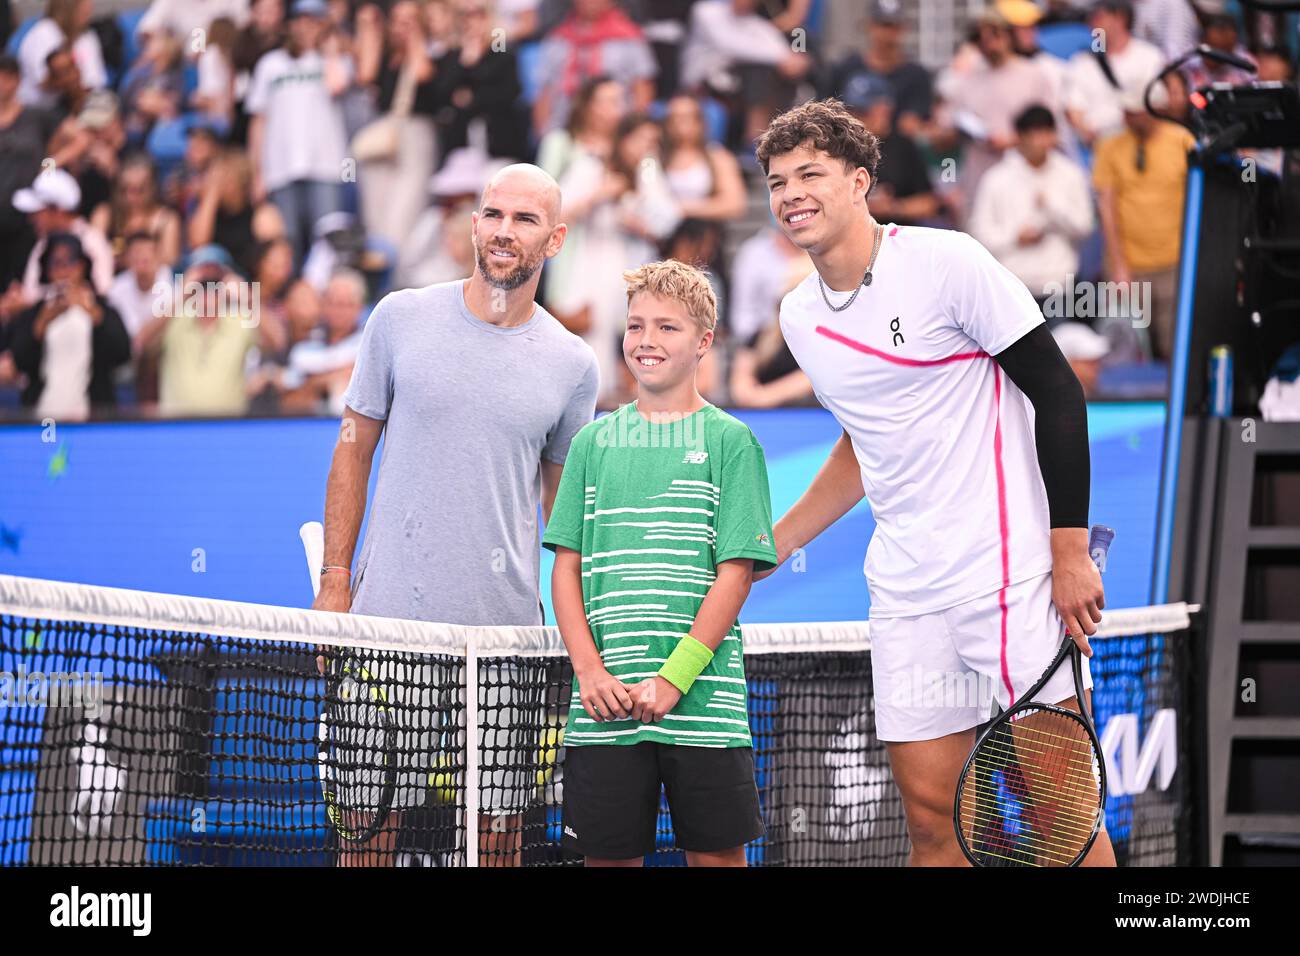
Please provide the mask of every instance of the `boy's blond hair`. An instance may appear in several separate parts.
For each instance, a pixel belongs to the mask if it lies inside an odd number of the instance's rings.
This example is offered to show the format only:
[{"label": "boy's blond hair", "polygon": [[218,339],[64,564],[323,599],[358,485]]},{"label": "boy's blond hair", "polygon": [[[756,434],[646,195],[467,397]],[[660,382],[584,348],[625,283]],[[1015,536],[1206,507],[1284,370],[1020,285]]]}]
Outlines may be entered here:
[{"label": "boy's blond hair", "polygon": [[649,263],[623,273],[629,304],[636,294],[645,293],[680,302],[690,316],[706,330],[714,331],[717,319],[717,299],[707,275],[703,270],[677,260],[669,260]]}]

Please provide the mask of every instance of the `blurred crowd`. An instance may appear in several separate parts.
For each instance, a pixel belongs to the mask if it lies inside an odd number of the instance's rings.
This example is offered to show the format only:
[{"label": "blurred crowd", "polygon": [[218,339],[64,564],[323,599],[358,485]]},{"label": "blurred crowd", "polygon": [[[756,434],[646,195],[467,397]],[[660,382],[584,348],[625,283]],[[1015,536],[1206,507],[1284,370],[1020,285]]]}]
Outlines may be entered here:
[{"label": "blurred crowd", "polygon": [[[11,23],[0,66],[0,405],[39,417],[71,418],[129,410],[173,416],[338,412],[370,307],[389,290],[468,277],[475,267],[470,217],[486,179],[510,161],[536,162],[560,181],[569,239],[544,271],[542,303],[598,353],[606,408],[626,398],[630,384],[618,347],[626,307],[621,271],[666,256],[708,267],[722,306],[719,338],[701,384],[712,401],[747,408],[815,403],[810,384],[786,350],[776,318],[780,299],[813,268],[771,220],[752,142],[775,113],[812,97],[840,97],[882,141],[883,158],[869,204],[879,221],[968,230],[1030,288],[1090,395],[1104,394],[1108,366],[1157,364],[1170,353],[1189,132],[1179,124],[1197,87],[1213,82],[1295,81],[1294,20],[1249,19],[1223,0],[997,0],[959,27],[961,41],[946,64],[929,68],[916,59],[916,5],[897,0],[843,1],[850,18],[830,0],[160,0],[134,10],[97,15],[92,0],[49,0],[44,15]],[[1165,64],[1200,42],[1256,66],[1256,74],[1200,56],[1152,86]],[[1094,291],[1103,282],[1144,290],[1115,304]],[[857,31],[851,51],[830,41],[834,23]]]}]

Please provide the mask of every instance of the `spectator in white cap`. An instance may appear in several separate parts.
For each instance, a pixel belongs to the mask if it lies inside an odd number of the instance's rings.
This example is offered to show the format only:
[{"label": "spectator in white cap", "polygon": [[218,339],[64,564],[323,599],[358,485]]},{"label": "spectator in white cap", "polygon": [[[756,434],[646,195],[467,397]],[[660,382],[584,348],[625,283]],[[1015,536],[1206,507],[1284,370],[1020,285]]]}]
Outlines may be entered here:
[{"label": "spectator in white cap", "polygon": [[1096,397],[1102,364],[1110,349],[1107,339],[1083,323],[1071,321],[1060,324],[1052,330],[1056,343],[1080,382],[1086,399]]},{"label": "spectator in white cap", "polygon": [[34,303],[40,298],[42,285],[40,264],[48,236],[57,232],[70,233],[78,238],[86,255],[91,262],[90,277],[97,293],[105,296],[111,288],[114,275],[114,255],[110,244],[105,236],[76,213],[82,196],[80,187],[72,175],[61,169],[53,168],[40,173],[30,187],[18,190],[13,196],[13,205],[18,211],[27,214],[38,238],[27,262],[22,285],[24,297],[27,303]]}]

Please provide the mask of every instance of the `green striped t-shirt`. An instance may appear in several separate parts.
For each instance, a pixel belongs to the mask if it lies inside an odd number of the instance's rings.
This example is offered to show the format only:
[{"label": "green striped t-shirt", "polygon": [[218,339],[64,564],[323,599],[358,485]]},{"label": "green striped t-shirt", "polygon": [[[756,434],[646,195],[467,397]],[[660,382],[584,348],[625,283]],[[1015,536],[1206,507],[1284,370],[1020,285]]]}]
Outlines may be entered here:
[{"label": "green striped t-shirt", "polygon": [[[584,606],[594,641],[609,672],[628,685],[654,678],[682,636],[689,631],[721,561],[752,558],[757,569],[775,565],[769,488],[763,450],[746,424],[712,405],[677,420],[651,422],[630,404],[584,427],[572,441],[543,543],[549,548],[564,547],[581,553]],[[581,705],[575,677],[564,745],[656,743],[712,747],[751,747],[740,625],[736,622],[692,688],[660,723],[593,720]]]}]

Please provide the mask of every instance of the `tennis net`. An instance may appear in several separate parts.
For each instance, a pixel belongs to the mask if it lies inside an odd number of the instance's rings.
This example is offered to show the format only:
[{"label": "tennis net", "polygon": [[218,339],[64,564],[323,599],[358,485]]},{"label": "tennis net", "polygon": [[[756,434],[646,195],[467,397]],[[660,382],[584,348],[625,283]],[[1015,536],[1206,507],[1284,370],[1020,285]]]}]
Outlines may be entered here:
[{"label": "tennis net", "polygon": [[[477,628],[328,613],[0,576],[0,865],[567,865],[579,862],[560,850],[564,768],[562,730],[570,700],[572,673],[554,627]],[[766,836],[747,847],[751,865],[901,865],[909,853],[901,802],[874,727],[868,624],[851,622],[744,625],[749,714]],[[1173,865],[1191,862],[1192,854],[1189,607],[1172,605],[1107,613],[1094,658],[1094,707],[1108,761],[1108,826],[1122,865]],[[319,655],[358,662],[367,684],[355,706],[330,711],[332,727],[365,723],[355,714],[377,700],[387,728],[370,751],[356,746],[356,734],[328,743],[321,718],[327,683],[316,664]],[[333,771],[386,809],[376,843],[344,839],[321,790]],[[680,863],[666,805],[662,806],[654,864]]]}]

